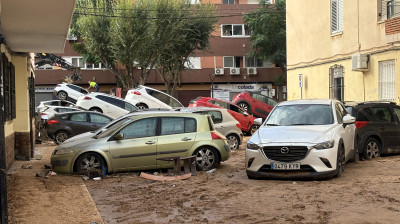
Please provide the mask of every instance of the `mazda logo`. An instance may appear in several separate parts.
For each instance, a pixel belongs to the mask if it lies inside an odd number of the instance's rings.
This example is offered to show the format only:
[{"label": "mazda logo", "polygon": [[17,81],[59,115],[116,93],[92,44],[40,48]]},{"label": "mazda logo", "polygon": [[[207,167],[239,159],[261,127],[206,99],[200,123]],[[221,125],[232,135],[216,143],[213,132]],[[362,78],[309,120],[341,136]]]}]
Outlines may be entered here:
[{"label": "mazda logo", "polygon": [[289,149],[288,147],[281,147],[280,151],[281,151],[282,154],[288,154],[290,150]]}]

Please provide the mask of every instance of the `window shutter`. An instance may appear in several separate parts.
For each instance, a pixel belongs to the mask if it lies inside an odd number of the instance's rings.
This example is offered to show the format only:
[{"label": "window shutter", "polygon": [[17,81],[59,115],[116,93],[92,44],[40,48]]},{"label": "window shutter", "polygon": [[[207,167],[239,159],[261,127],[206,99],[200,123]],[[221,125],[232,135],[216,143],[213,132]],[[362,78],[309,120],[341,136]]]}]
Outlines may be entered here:
[{"label": "window shutter", "polygon": [[338,7],[337,14],[338,18],[337,21],[338,25],[337,23],[338,28],[337,26],[337,31],[343,31],[343,0],[337,0]]},{"label": "window shutter", "polygon": [[13,64],[11,62],[10,65],[10,90],[11,100],[10,98],[11,104],[11,119],[17,118],[16,117],[16,105],[15,88],[15,68]]},{"label": "window shutter", "polygon": [[332,33],[337,31],[338,27],[337,14],[338,16],[337,5],[337,0],[331,0],[331,31]]}]

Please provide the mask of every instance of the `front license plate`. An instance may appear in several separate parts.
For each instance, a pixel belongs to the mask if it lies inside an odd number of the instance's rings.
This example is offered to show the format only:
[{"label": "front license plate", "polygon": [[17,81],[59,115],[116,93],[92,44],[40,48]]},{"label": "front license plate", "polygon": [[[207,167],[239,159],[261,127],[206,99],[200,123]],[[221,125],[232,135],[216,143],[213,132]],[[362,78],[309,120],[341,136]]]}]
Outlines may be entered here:
[{"label": "front license plate", "polygon": [[299,170],[300,168],[300,163],[271,163],[271,169],[280,170]]}]

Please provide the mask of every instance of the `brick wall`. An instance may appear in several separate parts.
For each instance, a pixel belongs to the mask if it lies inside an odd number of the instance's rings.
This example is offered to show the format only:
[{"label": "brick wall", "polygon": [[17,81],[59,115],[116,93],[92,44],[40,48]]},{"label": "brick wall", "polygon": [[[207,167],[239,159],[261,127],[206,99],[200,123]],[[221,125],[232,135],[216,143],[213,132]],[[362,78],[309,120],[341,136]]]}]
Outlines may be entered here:
[{"label": "brick wall", "polygon": [[30,160],[30,133],[28,132],[15,132],[15,159],[20,160]]},{"label": "brick wall", "polygon": [[399,33],[400,33],[400,17],[395,17],[390,19],[385,22],[385,34],[388,35]]}]

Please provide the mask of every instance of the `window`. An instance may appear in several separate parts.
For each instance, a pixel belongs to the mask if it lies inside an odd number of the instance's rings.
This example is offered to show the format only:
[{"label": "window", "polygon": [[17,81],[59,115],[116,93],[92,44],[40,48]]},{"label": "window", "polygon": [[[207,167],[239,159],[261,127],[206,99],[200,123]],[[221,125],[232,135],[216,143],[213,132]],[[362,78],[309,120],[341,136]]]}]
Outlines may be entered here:
[{"label": "window", "polygon": [[[391,19],[390,18],[399,16],[400,12],[400,5],[398,1],[391,0],[387,1],[388,0],[383,0],[382,3],[386,3],[386,6],[387,19]],[[386,7],[385,6],[381,6],[384,7]]]},{"label": "window", "polygon": [[130,112],[135,111],[139,110],[138,109],[138,108],[131,104],[127,102],[125,102],[125,108],[124,109]]},{"label": "window", "polygon": [[222,0],[222,4],[235,4],[235,0]]},{"label": "window", "polygon": [[223,63],[224,63],[223,67],[226,68],[231,68],[238,67],[236,68],[240,67],[240,65],[241,57],[233,56],[224,56],[223,59]]},{"label": "window", "polygon": [[330,68],[330,94],[330,98],[332,99],[336,99],[340,101],[344,101],[344,70],[343,66],[335,65]]},{"label": "window", "polygon": [[184,65],[186,67],[184,68],[193,69],[201,69],[201,64],[200,57],[188,57]]},{"label": "window", "polygon": [[105,124],[110,122],[112,120],[107,117],[97,114],[92,114],[91,112],[90,117],[90,121],[92,122],[101,123]]},{"label": "window", "polygon": [[223,121],[222,114],[220,111],[204,111],[200,112],[197,113],[206,114],[210,115],[211,119],[212,119],[214,124],[217,124],[222,122]]},{"label": "window", "polygon": [[208,102],[217,106],[220,107],[227,109],[229,109],[228,103],[222,101],[214,100],[209,100]]},{"label": "window", "polygon": [[2,65],[2,77],[3,81],[2,86],[3,90],[4,108],[3,114],[4,118],[5,121],[10,120],[16,118],[16,108],[15,87],[15,70],[14,65],[10,62],[8,60],[7,56],[4,54],[2,54],[1,67]]},{"label": "window", "polygon": [[397,121],[400,122],[400,108],[395,107],[394,109],[393,107],[396,117],[397,117]]},{"label": "window", "polygon": [[161,120],[161,135],[181,134],[184,133],[195,132],[196,130],[196,126],[195,119],[191,118],[171,117],[163,117]]},{"label": "window", "polygon": [[75,114],[71,115],[70,120],[73,121],[81,122],[85,122],[87,121],[86,114],[87,113],[77,113],[79,114]]},{"label": "window", "polygon": [[251,32],[246,25],[242,24],[224,24],[222,25],[221,36],[224,37],[249,37],[251,34]]},{"label": "window", "polygon": [[385,107],[372,107],[371,109],[373,113],[375,118],[379,121],[388,121],[393,122],[393,119],[392,114],[389,108]]},{"label": "window", "polygon": [[134,138],[138,138],[155,136],[156,134],[156,130],[157,118],[146,118],[148,119],[144,119],[133,122],[125,127],[120,131],[124,136],[125,139]]},{"label": "window", "polygon": [[343,31],[343,0],[331,0],[331,34],[333,34],[338,33]]},{"label": "window", "polygon": [[258,59],[254,57],[245,57],[245,67],[260,67],[271,68],[273,67],[273,63],[267,60]]},{"label": "window", "polygon": [[87,94],[88,92],[88,91],[80,87],[74,85],[68,84],[66,86],[80,93],[82,93]]},{"label": "window", "polygon": [[94,63],[86,61],[84,61],[82,57],[63,57],[66,61],[74,65],[84,69],[101,69],[105,67],[101,64],[103,63]]},{"label": "window", "polygon": [[385,61],[379,62],[379,87],[378,85],[379,90],[378,92],[379,96],[379,100],[388,101],[395,101],[396,97],[395,92],[395,63],[394,59],[389,61]]}]

